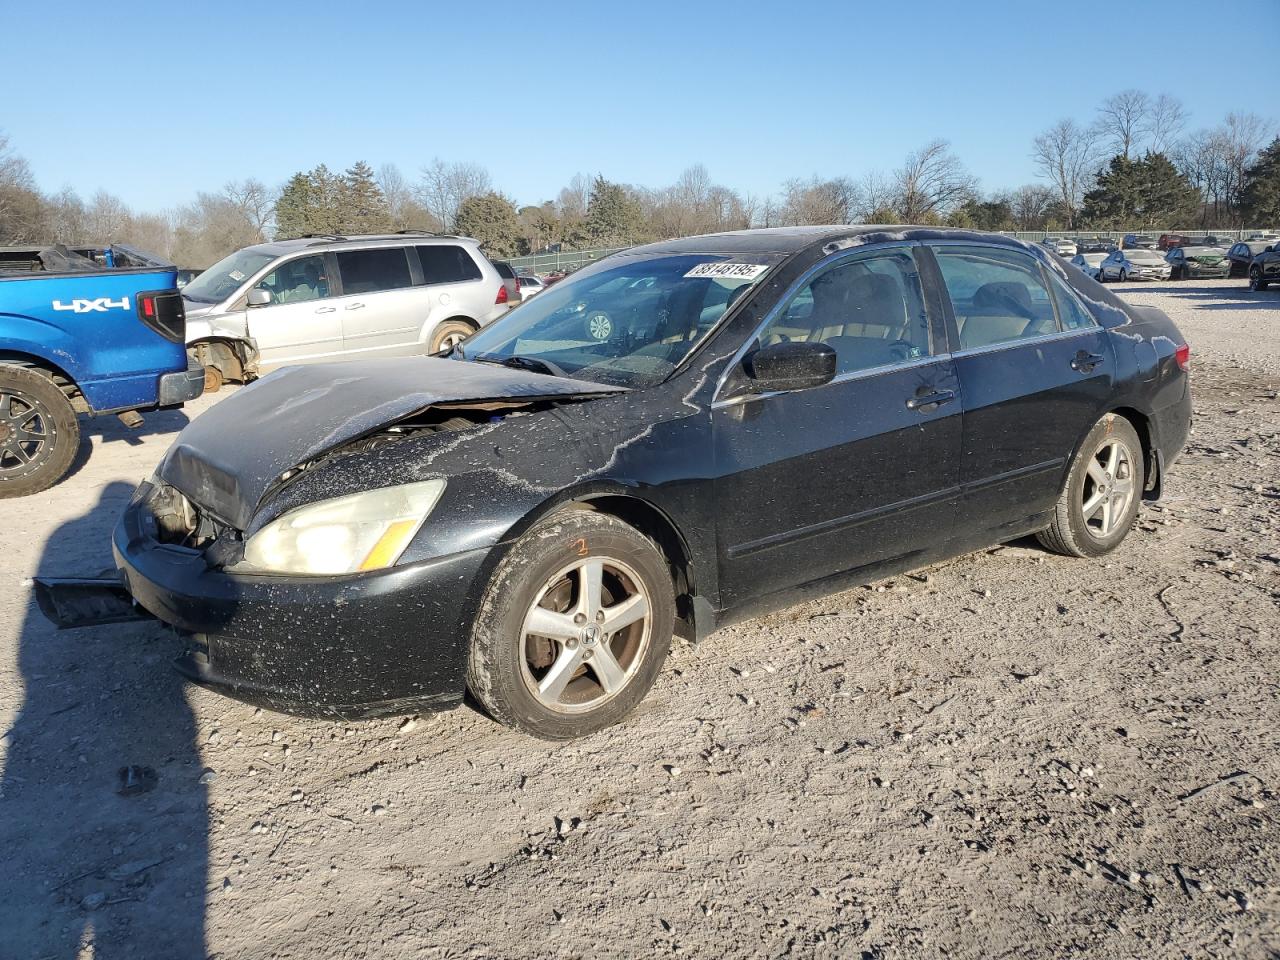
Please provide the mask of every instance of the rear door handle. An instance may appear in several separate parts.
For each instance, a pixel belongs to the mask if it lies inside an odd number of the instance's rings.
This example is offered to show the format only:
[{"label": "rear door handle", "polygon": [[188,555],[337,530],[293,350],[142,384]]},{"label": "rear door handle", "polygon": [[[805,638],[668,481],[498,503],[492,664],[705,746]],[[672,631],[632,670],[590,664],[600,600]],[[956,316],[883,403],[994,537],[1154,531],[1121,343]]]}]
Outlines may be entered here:
[{"label": "rear door handle", "polygon": [[336,307],[322,307],[316,309],[314,313],[321,314],[336,312]]},{"label": "rear door handle", "polygon": [[1106,358],[1101,355],[1087,352],[1082,350],[1076,354],[1071,363],[1072,368],[1077,371],[1084,373],[1091,372],[1093,368],[1102,363]]},{"label": "rear door handle", "polygon": [[940,390],[928,394],[915,396],[907,400],[906,405],[911,410],[920,411],[947,403],[955,399],[955,392],[951,390]]},{"label": "rear door handle", "polygon": [[353,303],[346,306],[345,310],[353,310],[365,308],[365,304],[361,303]]}]

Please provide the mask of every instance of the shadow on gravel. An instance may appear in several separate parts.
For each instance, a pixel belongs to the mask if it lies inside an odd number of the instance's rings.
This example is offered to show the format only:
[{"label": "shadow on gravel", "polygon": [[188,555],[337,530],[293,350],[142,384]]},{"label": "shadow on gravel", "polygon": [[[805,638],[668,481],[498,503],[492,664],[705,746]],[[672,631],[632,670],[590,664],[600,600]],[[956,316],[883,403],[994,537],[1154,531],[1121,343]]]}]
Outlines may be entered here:
[{"label": "shadow on gravel", "polygon": [[[20,635],[19,662],[25,697],[12,727],[3,733],[6,746],[0,798],[0,957],[76,958],[151,957],[204,957],[204,898],[206,885],[208,821],[193,719],[178,677],[169,667],[170,651],[151,624],[56,631],[29,597]],[[49,576],[94,574],[107,564],[110,530],[133,492],[127,484],[110,483],[87,513],[58,527],[45,546],[38,572]]]},{"label": "shadow on gravel", "polygon": [[130,445],[142,444],[142,437],[157,434],[177,433],[190,423],[190,417],[183,410],[167,410],[144,413],[144,422],[141,427],[133,429],[125,427],[116,416],[80,417],[81,443],[71,467],[63,481],[79,472],[89,460],[93,449],[92,439],[98,438],[105,444],[124,443]]}]

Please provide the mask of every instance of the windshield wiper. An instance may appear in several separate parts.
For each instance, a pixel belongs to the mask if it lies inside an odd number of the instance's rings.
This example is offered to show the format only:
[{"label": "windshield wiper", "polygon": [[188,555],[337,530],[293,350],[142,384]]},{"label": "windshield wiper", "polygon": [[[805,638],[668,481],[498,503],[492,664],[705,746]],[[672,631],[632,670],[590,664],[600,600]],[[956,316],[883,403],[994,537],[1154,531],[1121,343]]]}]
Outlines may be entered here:
[{"label": "windshield wiper", "polygon": [[518,369],[523,369],[555,376],[560,376],[549,363],[536,358],[517,355],[502,357],[489,355],[483,355],[472,358],[477,362],[492,363]]}]

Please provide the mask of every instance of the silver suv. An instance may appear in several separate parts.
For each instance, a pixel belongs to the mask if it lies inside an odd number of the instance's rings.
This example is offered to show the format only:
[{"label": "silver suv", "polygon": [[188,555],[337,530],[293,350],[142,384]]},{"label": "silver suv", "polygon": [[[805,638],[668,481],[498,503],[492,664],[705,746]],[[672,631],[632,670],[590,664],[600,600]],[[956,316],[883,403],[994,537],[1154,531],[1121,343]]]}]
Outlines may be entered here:
[{"label": "silver suv", "polygon": [[229,256],[203,272],[184,287],[189,354],[207,370],[207,387],[215,390],[223,380],[248,380],[267,368],[288,364],[346,359],[431,354],[451,346],[509,310],[509,295],[500,276],[473,239],[420,233],[394,235],[309,237],[250,246]]}]

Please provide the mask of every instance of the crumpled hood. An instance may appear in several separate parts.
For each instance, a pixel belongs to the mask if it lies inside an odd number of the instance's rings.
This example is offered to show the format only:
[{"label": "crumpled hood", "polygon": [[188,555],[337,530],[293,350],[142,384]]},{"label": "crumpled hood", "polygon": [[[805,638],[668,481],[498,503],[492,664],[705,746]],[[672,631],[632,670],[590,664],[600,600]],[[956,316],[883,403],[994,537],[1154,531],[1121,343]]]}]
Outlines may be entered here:
[{"label": "crumpled hood", "polygon": [[245,530],[267,491],[284,472],[324,453],[410,417],[437,403],[618,393],[620,388],[499,366],[433,358],[419,357],[287,367],[272,373],[201,414],[179,434],[160,465],[160,476],[199,506],[241,530]]}]

